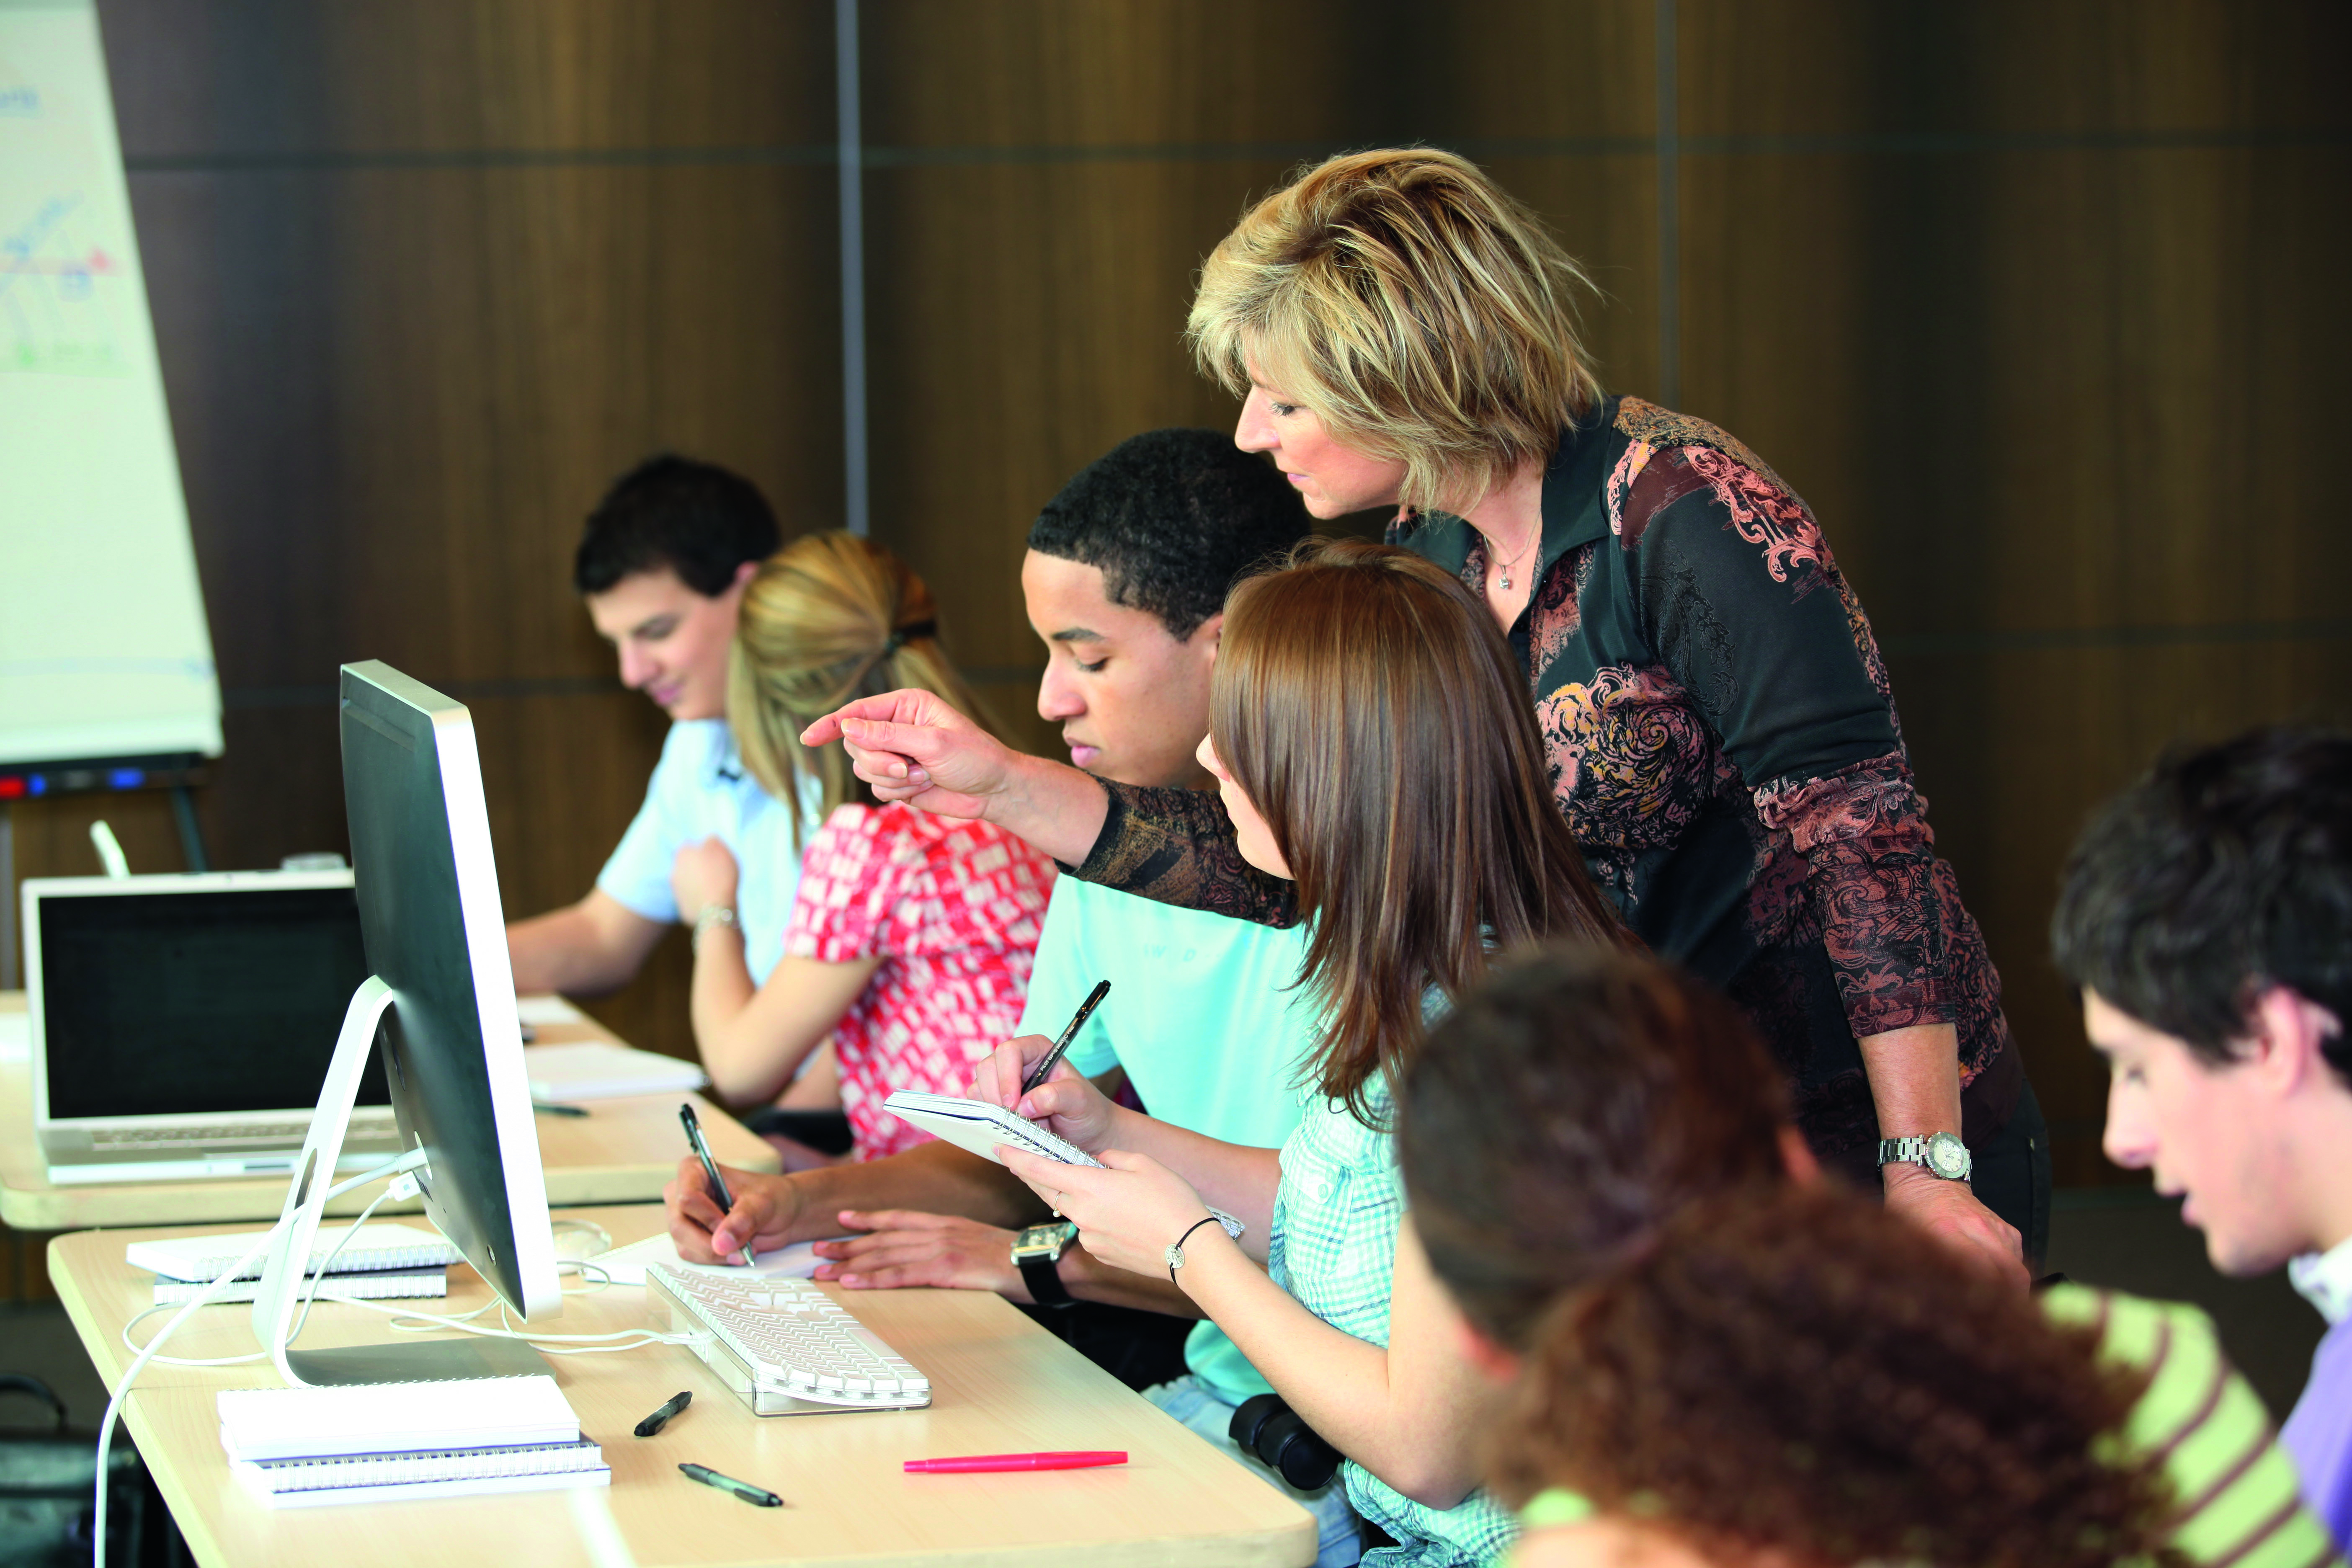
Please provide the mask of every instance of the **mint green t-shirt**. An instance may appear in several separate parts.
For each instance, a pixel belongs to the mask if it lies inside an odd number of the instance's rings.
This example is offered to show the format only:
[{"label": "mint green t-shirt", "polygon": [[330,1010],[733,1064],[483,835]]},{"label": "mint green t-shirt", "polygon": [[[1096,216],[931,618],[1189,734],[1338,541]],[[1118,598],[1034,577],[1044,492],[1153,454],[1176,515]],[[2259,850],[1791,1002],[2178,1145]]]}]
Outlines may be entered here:
[{"label": "mint green t-shirt", "polygon": [[[1282,930],[1162,903],[1064,876],[1056,879],[1041,937],[1019,1032],[1056,1037],[1098,980],[1110,980],[1113,990],[1083,1028],[1066,1059],[1089,1078],[1122,1067],[1150,1115],[1229,1143],[1278,1149],[1300,1119],[1297,1068],[1312,1040],[1312,1005],[1293,987],[1304,951],[1303,929]],[[1187,1364],[1218,1397],[1236,1405],[1270,1388],[1221,1329],[1203,1320],[1187,1339]]]}]

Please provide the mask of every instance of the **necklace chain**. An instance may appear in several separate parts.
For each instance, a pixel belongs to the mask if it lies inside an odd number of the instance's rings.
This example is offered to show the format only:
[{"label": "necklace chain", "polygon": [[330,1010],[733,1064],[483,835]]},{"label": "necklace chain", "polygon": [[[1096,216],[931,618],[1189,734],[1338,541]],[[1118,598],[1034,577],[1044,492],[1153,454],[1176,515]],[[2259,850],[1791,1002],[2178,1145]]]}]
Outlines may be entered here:
[{"label": "necklace chain", "polygon": [[[1540,539],[1542,528],[1540,522],[1518,552],[1507,561],[1499,563],[1497,569],[1499,587],[1506,593],[1512,592],[1514,586],[1510,573],[1518,562],[1526,557]],[[1493,541],[1489,536],[1486,541],[1491,558]]]}]

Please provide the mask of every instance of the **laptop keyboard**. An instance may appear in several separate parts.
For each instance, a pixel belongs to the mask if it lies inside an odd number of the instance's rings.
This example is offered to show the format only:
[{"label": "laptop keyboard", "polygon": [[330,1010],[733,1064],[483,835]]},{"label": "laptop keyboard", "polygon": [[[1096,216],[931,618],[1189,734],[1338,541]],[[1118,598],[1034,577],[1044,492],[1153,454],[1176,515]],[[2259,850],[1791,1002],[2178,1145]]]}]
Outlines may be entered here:
[{"label": "laptop keyboard", "polygon": [[[104,1152],[251,1148],[299,1147],[307,1138],[310,1122],[305,1121],[193,1127],[159,1126],[92,1130],[92,1149]],[[387,1139],[395,1135],[395,1121],[389,1116],[352,1117],[346,1137],[368,1140]]]}]

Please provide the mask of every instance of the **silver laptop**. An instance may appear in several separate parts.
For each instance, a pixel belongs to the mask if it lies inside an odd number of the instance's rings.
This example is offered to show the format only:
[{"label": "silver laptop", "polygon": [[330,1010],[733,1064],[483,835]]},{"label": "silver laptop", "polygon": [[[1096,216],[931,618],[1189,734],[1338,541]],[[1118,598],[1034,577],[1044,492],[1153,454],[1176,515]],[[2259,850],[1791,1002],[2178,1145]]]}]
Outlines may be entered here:
[{"label": "silver laptop", "polygon": [[[36,1130],[52,1182],[58,1184],[287,1174],[301,1148],[352,993],[368,975],[352,874],[349,870],[26,879],[22,888]],[[362,1085],[342,1163],[363,1169],[398,1150],[380,1052]]]}]

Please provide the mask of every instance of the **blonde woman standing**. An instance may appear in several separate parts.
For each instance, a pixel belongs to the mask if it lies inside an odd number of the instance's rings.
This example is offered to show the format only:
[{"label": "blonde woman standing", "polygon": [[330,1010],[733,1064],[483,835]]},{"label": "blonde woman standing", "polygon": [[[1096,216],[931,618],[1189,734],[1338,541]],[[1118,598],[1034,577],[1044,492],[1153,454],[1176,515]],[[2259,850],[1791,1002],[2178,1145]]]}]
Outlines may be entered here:
[{"label": "blonde woman standing", "polygon": [[[1244,399],[1237,444],[1269,455],[1319,519],[1380,507],[1395,512],[1390,539],[1458,574],[1505,630],[1532,688],[1557,798],[1599,884],[1646,942],[1730,994],[1774,1049],[1815,1153],[1972,1258],[2020,1283],[2047,1229],[2049,1163],[2041,1119],[2001,1009],[1999,976],[1928,828],[1875,639],[1811,512],[1759,456],[1709,423],[1601,388],[1580,341],[1574,303],[1584,276],[1534,216],[1463,158],[1408,148],[1347,154],[1311,169],[1255,205],[1205,262],[1189,327],[1200,364]],[[1286,925],[1296,902],[1244,877],[1227,828],[1186,821],[1181,803],[1003,752],[918,697],[861,704],[846,731],[883,794],[1008,826],[1091,880],[1192,907]]]},{"label": "blonde woman standing", "polygon": [[690,1007],[698,1049],[719,1094],[737,1103],[770,1100],[788,1083],[796,1066],[831,1036],[858,1160],[895,1153],[929,1139],[880,1109],[895,1089],[961,1093],[976,1061],[1016,1029],[1055,871],[1045,856],[992,824],[950,820],[876,800],[838,745],[803,747],[797,735],[814,718],[862,696],[900,688],[919,689],[977,722],[978,706],[940,646],[929,587],[888,551],[839,531],[803,536],[765,562],[745,587],[729,674],[727,719],[746,767],[799,820],[812,804],[824,823],[803,847],[802,880],[781,960],[763,984],[752,984],[733,910],[738,866],[715,838],[680,850],[672,875],[680,910],[692,912],[696,953]]}]

